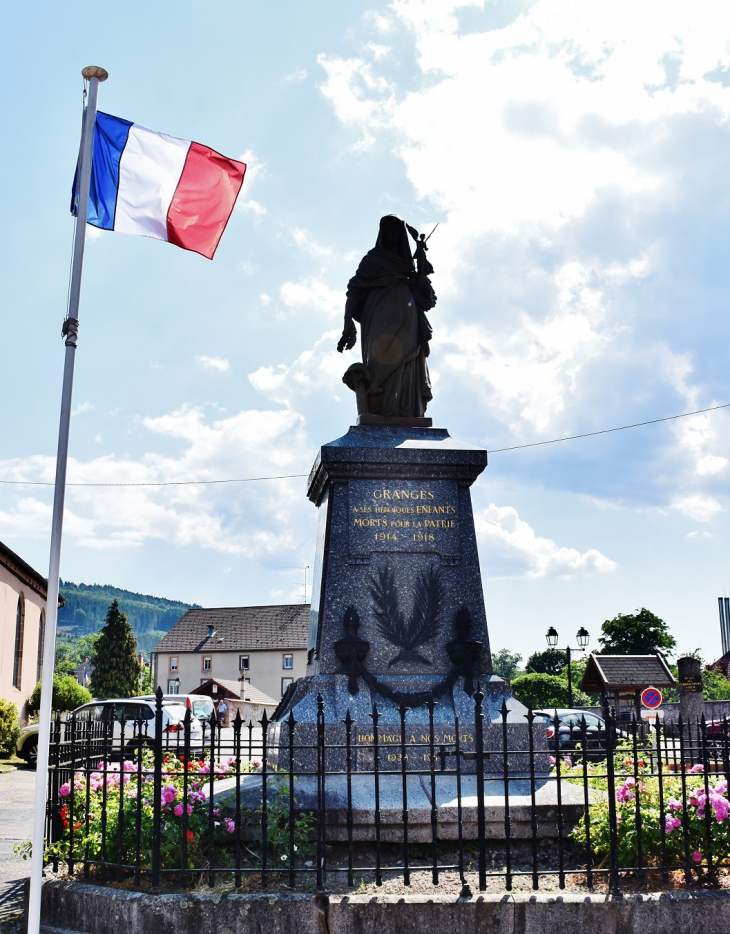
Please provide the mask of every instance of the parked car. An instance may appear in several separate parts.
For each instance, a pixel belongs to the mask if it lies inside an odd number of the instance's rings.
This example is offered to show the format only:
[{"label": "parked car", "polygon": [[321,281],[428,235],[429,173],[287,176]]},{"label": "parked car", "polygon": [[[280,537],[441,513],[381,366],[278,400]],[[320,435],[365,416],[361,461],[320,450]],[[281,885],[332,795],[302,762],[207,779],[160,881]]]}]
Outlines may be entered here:
[{"label": "parked car", "polygon": [[[558,748],[562,752],[568,752],[574,750],[582,744],[582,721],[585,717],[587,751],[594,753],[606,752],[606,722],[599,716],[589,712],[573,709],[557,709],[550,711],[534,711],[535,717],[544,720],[549,745],[551,749],[555,749],[555,717],[557,713]],[[620,729],[616,729],[616,739],[627,739],[627,733]]]},{"label": "parked car", "polygon": [[[152,695],[134,698],[95,700],[80,707],[65,716],[66,721],[75,715],[76,722],[82,725],[89,721],[111,722],[112,726],[111,735],[111,754],[117,755],[131,751],[139,742],[139,725],[142,724],[142,735],[145,742],[149,744],[155,739],[155,699]],[[163,697],[162,717],[163,721],[163,744],[168,745],[177,744],[178,734],[181,743],[187,709],[185,696],[169,695],[167,699]],[[34,768],[37,761],[39,723],[35,723],[22,728],[16,744],[17,754],[26,760]],[[202,723],[193,712],[190,725],[190,747],[194,750],[202,750],[204,737]],[[205,713],[204,705],[200,710]]]},{"label": "parked car", "polygon": [[[166,694],[162,697],[163,705],[176,704],[181,704],[191,709],[193,715],[200,721],[210,721],[215,708],[213,700],[209,697],[200,695]],[[154,703],[156,699],[154,694],[144,695],[142,699]]]}]

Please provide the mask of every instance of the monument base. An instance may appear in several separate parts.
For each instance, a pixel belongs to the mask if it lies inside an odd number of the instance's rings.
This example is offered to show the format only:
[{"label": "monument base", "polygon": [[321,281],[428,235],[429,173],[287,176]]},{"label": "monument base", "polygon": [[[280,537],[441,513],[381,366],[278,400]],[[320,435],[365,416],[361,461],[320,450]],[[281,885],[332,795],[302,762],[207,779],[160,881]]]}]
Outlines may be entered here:
[{"label": "monument base", "polygon": [[[430,775],[407,774],[405,781],[409,843],[431,843],[435,810],[437,839],[459,840],[459,822],[462,840],[478,840],[478,804],[476,775],[466,775],[461,778],[461,811],[456,776],[435,774],[433,795]],[[374,843],[376,830],[375,783],[373,775],[353,774],[350,778],[350,807],[353,842]],[[402,843],[404,835],[403,781],[401,776],[392,774],[379,777],[379,814],[380,838],[382,843]],[[333,842],[348,841],[348,792],[346,775],[327,776],[324,788],[324,805],[326,809],[326,840]],[[531,839],[533,834],[532,788],[530,780],[515,778],[506,783],[508,792],[510,839]],[[559,835],[557,782],[542,776],[535,779],[534,831],[538,839],[557,839]],[[485,839],[505,840],[505,781],[489,778],[484,783]],[[582,789],[564,781],[560,783],[560,812],[564,838],[583,815],[585,808]],[[319,788],[316,775],[302,775],[295,780],[296,811],[317,813]],[[262,806],[262,777],[258,774],[242,779],[240,791],[241,806],[255,811]],[[224,814],[234,816],[236,807],[235,778],[215,783],[213,798]],[[289,786],[286,775],[267,775],[268,800]],[[255,822],[250,826],[254,835],[259,831]]]}]

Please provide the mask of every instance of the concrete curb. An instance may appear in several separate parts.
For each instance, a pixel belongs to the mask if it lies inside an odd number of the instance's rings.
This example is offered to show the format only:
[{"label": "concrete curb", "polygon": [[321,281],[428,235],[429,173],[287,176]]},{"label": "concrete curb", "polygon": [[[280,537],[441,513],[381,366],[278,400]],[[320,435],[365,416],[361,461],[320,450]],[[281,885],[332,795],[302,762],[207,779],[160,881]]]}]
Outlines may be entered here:
[{"label": "concrete curb", "polygon": [[726,934],[730,929],[730,892],[664,893],[620,897],[574,894],[558,895],[487,895],[464,899],[442,896],[301,895],[247,894],[186,894],[152,895],[68,881],[54,881],[43,885],[43,934],[121,934],[195,934],[212,929],[218,934],[358,934],[444,934],[568,934],[583,930],[612,934]]}]

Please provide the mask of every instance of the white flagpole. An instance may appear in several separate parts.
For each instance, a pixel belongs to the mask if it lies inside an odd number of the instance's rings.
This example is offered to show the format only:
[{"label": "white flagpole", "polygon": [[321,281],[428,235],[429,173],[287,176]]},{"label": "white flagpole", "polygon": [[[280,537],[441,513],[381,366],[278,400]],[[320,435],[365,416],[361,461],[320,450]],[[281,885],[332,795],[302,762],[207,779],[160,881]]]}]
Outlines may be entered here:
[{"label": "white flagpole", "polygon": [[46,804],[53,682],[60,569],[60,559],[74,366],[78,331],[78,316],[92,160],[92,150],[99,83],[107,79],[109,73],[97,66],[90,66],[82,70],[82,76],[89,81],[88,96],[83,115],[80,154],[80,166],[77,215],[74,240],[68,313],[63,330],[65,337],[65,356],[53,509],[47,599],[37,759],[31,869],[27,934],[39,934],[40,924],[42,875],[44,861]]}]

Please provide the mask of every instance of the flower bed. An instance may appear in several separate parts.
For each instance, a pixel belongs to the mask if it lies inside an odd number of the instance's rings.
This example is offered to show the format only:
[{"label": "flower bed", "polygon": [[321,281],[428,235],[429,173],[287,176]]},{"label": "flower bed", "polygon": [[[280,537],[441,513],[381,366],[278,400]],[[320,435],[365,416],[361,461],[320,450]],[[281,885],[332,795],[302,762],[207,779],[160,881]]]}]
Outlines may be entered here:
[{"label": "flower bed", "polygon": [[[59,813],[62,829],[59,839],[47,848],[47,857],[67,862],[82,861],[102,865],[107,862],[130,869],[148,869],[152,867],[155,816],[153,752],[145,751],[139,762],[127,760],[121,763],[101,762],[95,770],[74,771],[73,781],[62,784],[58,792],[62,802]],[[262,848],[250,842],[251,832],[262,827],[262,811],[242,810],[238,823],[235,817],[224,816],[210,799],[214,781],[235,775],[237,759],[233,756],[213,761],[191,758],[187,763],[172,754],[163,759],[159,807],[160,859],[159,868],[163,870],[234,867],[237,852],[249,866],[259,864],[263,858]],[[268,865],[287,862],[289,850],[289,800],[279,780],[275,779],[266,811],[267,857]],[[308,854],[312,817],[306,813],[294,817],[295,851],[304,856]],[[249,763],[241,762],[238,774],[256,772],[261,763],[254,760]]]},{"label": "flower bed", "polygon": [[[730,863],[730,807],[727,779],[706,774],[703,764],[688,765],[682,773],[667,769],[659,777],[647,758],[634,757],[632,750],[619,749],[614,759],[615,825],[618,868],[649,868],[657,866],[692,869],[701,880],[716,867]],[[606,865],[611,849],[611,810],[608,791],[609,786],[605,763],[574,763],[568,758],[561,763],[561,777],[577,784],[586,784],[592,790],[587,819],[585,814],[571,834],[572,840],[585,848],[590,839],[590,848],[598,866]]]}]

